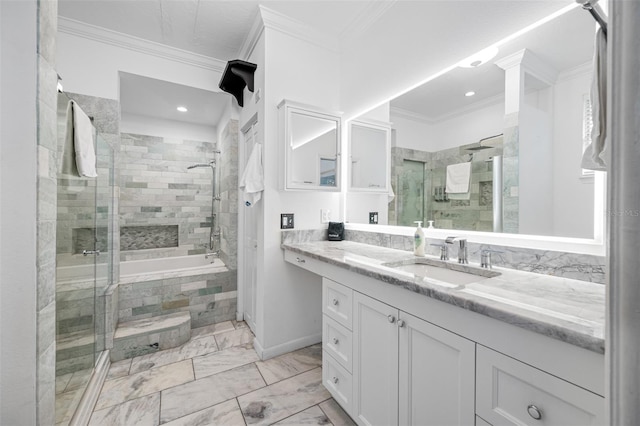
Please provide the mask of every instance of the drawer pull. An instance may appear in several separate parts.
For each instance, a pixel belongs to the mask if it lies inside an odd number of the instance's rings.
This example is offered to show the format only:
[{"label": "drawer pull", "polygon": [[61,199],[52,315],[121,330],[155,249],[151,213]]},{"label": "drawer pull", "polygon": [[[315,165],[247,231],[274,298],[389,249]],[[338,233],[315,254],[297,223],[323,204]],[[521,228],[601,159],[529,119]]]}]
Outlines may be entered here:
[{"label": "drawer pull", "polygon": [[400,319],[397,321],[398,327],[403,328],[405,325],[406,324],[404,320]]},{"label": "drawer pull", "polygon": [[336,306],[340,303],[339,302],[337,298],[334,298],[332,301],[333,305]]},{"label": "drawer pull", "polygon": [[332,381],[334,384],[338,384],[339,380],[337,376],[336,378],[335,375],[332,379]]},{"label": "drawer pull", "polygon": [[337,345],[339,343],[339,339],[335,337],[332,339],[332,340],[335,345]]},{"label": "drawer pull", "polygon": [[298,257],[296,257],[296,261],[299,263],[306,263],[306,260],[304,259],[302,259]]},{"label": "drawer pull", "polygon": [[527,408],[528,413],[532,418],[536,420],[540,420],[542,417],[542,412],[534,405],[529,405]]},{"label": "drawer pull", "polygon": [[395,316],[391,315],[388,315],[388,319],[389,323],[394,323],[396,320]]}]

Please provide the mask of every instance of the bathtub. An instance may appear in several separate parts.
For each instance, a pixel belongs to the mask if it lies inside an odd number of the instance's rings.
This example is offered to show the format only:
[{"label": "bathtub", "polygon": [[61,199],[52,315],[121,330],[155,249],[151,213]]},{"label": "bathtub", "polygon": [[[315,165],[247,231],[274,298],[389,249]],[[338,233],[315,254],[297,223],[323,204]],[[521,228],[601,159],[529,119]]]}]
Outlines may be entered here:
[{"label": "bathtub", "polygon": [[218,258],[207,258],[203,255],[192,255],[186,256],[159,258],[143,260],[120,261],[120,284],[141,281],[196,275],[226,271],[227,269],[224,263]]},{"label": "bathtub", "polygon": [[205,258],[204,254],[196,255],[125,261],[120,262],[120,278],[118,284],[118,322],[127,322],[182,311],[189,311],[192,317],[192,328],[235,319],[237,300],[237,274],[235,270],[231,270],[218,258]]}]

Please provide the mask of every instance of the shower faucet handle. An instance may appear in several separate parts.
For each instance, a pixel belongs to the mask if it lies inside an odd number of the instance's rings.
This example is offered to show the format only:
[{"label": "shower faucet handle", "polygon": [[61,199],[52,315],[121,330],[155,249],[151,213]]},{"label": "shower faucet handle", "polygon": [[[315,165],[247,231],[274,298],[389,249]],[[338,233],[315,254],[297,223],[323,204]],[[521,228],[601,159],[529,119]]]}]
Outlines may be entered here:
[{"label": "shower faucet handle", "polygon": [[82,254],[85,256],[93,254],[97,256],[101,255],[100,254],[100,250],[83,250]]}]

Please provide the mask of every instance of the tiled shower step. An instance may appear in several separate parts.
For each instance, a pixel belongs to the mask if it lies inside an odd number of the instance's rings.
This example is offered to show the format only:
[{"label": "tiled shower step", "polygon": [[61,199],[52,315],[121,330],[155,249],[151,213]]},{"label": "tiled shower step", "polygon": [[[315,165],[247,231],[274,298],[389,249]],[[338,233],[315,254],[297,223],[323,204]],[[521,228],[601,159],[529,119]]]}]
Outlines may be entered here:
[{"label": "tiled shower step", "polygon": [[189,312],[178,312],[170,314],[158,316],[146,319],[136,320],[118,324],[114,337],[113,348],[110,353],[111,362],[114,362],[179,346],[190,340],[191,332],[191,317]]}]

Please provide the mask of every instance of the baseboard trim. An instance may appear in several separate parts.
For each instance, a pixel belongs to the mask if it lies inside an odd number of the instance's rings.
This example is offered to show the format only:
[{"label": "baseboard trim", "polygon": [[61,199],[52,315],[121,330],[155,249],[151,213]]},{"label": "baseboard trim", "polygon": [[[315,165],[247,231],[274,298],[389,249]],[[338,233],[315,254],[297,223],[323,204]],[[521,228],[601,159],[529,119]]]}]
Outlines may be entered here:
[{"label": "baseboard trim", "polygon": [[318,333],[310,336],[306,336],[301,338],[292,340],[278,345],[266,348],[263,347],[256,337],[253,341],[253,346],[261,360],[266,360],[286,353],[312,345],[322,341],[322,333]]},{"label": "baseboard trim", "polygon": [[69,424],[71,426],[85,426],[89,423],[91,416],[99,395],[101,391],[109,370],[111,362],[110,363],[109,349],[102,351],[97,361],[96,365],[86,389],[78,406]]}]

